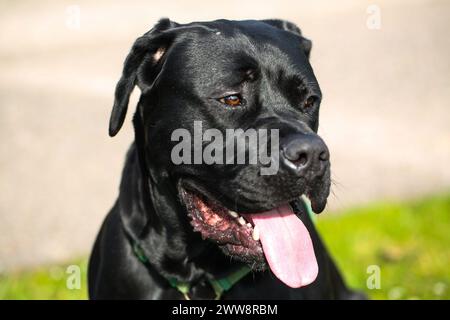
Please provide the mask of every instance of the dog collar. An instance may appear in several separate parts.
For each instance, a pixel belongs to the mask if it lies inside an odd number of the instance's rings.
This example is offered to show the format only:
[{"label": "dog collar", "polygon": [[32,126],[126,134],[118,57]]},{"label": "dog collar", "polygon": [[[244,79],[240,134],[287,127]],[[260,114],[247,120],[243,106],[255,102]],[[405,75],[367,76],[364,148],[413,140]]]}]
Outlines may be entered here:
[{"label": "dog collar", "polygon": [[[225,277],[217,279],[212,277],[206,278],[213,289],[215,294],[215,300],[219,300],[222,296],[224,292],[228,291],[230,289],[251,271],[250,267],[244,266],[234,272]],[[186,300],[190,300],[189,293],[191,288],[189,283],[179,281],[175,278],[170,278],[169,281],[170,285],[178,290],[183,295]]]},{"label": "dog collar", "polygon": [[308,215],[314,224],[316,221],[316,216],[314,212],[312,210],[310,200],[304,195],[303,194],[300,198]]},{"label": "dog collar", "polygon": [[[243,266],[225,277],[217,279],[213,277],[207,277],[207,281],[211,286],[214,291],[215,295],[215,300],[218,300],[222,297],[223,293],[229,290],[237,283],[248,274],[252,270],[247,266]],[[189,294],[191,290],[191,285],[187,282],[182,282],[175,278],[169,278],[168,281],[171,286],[176,289],[183,295],[186,300],[190,300]],[[133,251],[137,258],[145,265],[149,265],[149,260],[145,254],[142,248],[137,241],[133,241]]]}]

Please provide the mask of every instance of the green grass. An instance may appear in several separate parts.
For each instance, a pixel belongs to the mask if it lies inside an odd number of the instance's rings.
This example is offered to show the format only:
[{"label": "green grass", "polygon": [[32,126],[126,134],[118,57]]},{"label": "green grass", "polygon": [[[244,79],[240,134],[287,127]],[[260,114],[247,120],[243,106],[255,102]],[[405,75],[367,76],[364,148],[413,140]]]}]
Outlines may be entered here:
[{"label": "green grass", "polygon": [[[335,214],[324,214],[318,217],[317,224],[322,236],[350,286],[364,291],[373,299],[450,299],[450,193],[417,201],[400,203],[380,203],[348,210]],[[32,270],[0,274],[0,299],[87,299],[86,276],[86,259],[79,259],[63,265],[36,268]],[[66,281],[69,275],[66,273],[68,265],[78,265],[81,269],[81,289],[67,289]],[[368,289],[366,283],[369,276],[366,269],[373,264],[380,268],[380,289]]]},{"label": "green grass", "polygon": [[[0,274],[0,300],[5,299],[39,299],[78,300],[87,298],[86,274],[87,266],[87,259],[76,259],[70,263],[59,265],[44,267],[40,267],[30,270],[5,274]],[[80,267],[80,288],[73,287],[70,277],[72,273],[67,273],[70,269],[67,268],[72,265]],[[66,284],[69,279],[69,284],[70,290]]]},{"label": "green grass", "polygon": [[[389,203],[377,204],[345,211],[342,215],[326,216],[320,216],[318,220],[318,227],[327,245],[350,286],[363,290],[373,299],[450,299],[450,195],[429,198],[411,203]],[[380,289],[368,289],[366,283],[368,276],[367,267],[371,265],[377,265],[380,269]]]}]

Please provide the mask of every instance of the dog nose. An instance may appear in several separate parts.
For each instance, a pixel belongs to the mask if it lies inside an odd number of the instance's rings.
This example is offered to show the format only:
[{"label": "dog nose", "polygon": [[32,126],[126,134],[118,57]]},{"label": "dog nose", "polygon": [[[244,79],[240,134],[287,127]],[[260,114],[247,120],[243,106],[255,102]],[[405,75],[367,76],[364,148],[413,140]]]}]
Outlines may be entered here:
[{"label": "dog nose", "polygon": [[299,176],[303,175],[308,171],[313,171],[317,174],[322,174],[329,160],[329,151],[323,140],[318,135],[312,134],[294,134],[286,137],[281,145],[281,158],[288,170]]}]

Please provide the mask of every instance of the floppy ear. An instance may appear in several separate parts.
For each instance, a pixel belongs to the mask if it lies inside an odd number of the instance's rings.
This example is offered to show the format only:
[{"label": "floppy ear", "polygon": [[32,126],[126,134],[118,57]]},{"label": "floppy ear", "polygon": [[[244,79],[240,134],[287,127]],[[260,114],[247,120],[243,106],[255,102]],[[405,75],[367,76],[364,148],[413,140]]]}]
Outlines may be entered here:
[{"label": "floppy ear", "polygon": [[272,26],[283,30],[291,32],[299,36],[301,41],[301,46],[307,58],[309,59],[310,53],[312,46],[312,42],[308,39],[303,37],[301,31],[299,27],[293,23],[285,20],[277,19],[270,19],[266,20],[261,20],[264,22],[271,25]]},{"label": "floppy ear", "polygon": [[122,126],[126,115],[130,96],[137,83],[141,88],[145,85],[138,82],[138,72],[140,67],[144,61],[149,61],[156,68],[162,57],[166,51],[173,35],[164,35],[163,32],[179,25],[167,19],[161,19],[155,26],[155,27],[136,40],[131,49],[124,63],[122,75],[116,86],[115,93],[115,98],[109,124],[109,135],[112,137],[116,135]]}]

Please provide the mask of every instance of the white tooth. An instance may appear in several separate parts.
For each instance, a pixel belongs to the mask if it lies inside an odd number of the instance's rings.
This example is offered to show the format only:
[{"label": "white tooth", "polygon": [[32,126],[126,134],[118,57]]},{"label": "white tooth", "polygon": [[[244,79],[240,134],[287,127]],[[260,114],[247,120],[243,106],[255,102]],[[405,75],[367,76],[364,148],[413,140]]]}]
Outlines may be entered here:
[{"label": "white tooth", "polygon": [[255,226],[252,234],[252,238],[256,241],[258,241],[260,239],[259,228],[258,230],[257,226]]},{"label": "white tooth", "polygon": [[234,211],[229,210],[228,212],[231,217],[236,218],[239,216],[238,213],[237,213]]},{"label": "white tooth", "polygon": [[247,227],[249,228],[253,228],[252,227],[251,223],[247,223]]},{"label": "white tooth", "polygon": [[238,224],[245,225],[246,223],[246,222],[244,218],[243,217],[239,217],[238,222],[240,223]]}]

